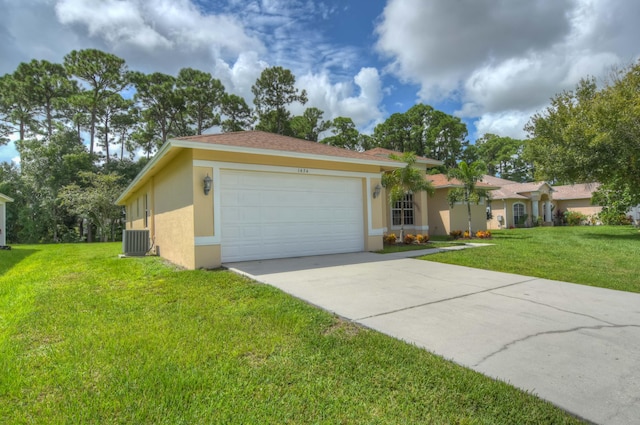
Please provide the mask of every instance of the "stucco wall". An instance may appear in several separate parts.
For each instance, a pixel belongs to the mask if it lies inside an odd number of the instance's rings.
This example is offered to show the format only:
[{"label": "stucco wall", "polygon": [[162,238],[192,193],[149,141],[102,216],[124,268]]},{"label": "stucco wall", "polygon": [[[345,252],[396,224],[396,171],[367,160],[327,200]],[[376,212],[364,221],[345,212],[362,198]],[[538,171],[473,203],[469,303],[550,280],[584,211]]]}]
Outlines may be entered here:
[{"label": "stucco wall", "polygon": [[384,214],[386,232],[396,234],[399,238],[401,229],[403,228],[405,234],[431,234],[431,229],[428,215],[429,213],[429,202],[427,193],[414,194],[414,202],[417,204],[414,207],[414,224],[401,226],[392,224],[392,208],[389,200],[385,192],[385,202],[381,207],[384,211],[383,216]]},{"label": "stucco wall", "polygon": [[[513,205],[516,203],[522,203],[525,207],[525,212],[528,216],[528,222],[531,223],[532,206],[530,200],[492,200],[491,205],[493,218],[486,223],[487,229],[492,230],[503,228],[515,227],[513,211]],[[505,220],[500,228],[498,220],[498,216],[502,216]],[[505,204],[506,206],[506,212],[505,209]]]},{"label": "stucco wall", "polygon": [[[363,178],[363,198],[365,201],[363,204],[365,245],[365,250],[370,251],[376,251],[383,248],[383,241],[382,236],[384,232],[383,212],[384,202],[383,190],[381,187],[381,178],[371,178],[367,188],[367,180]],[[377,184],[381,189],[380,194],[375,198],[373,198],[373,192]],[[369,206],[370,204],[371,217],[369,217]],[[371,225],[369,230],[369,219]]]},{"label": "stucco wall", "polygon": [[214,212],[213,207],[214,191],[213,187],[207,195],[204,194],[204,180],[207,175],[211,178],[213,175],[213,169],[210,167],[194,167],[193,172],[193,187],[194,215],[195,237],[201,237],[214,236]]},{"label": "stucco wall", "polygon": [[560,200],[556,201],[556,209],[554,210],[554,214],[559,209],[563,212],[568,211],[572,211],[579,212],[587,216],[592,216],[597,214],[602,211],[602,206],[597,206],[591,205],[591,199],[575,199],[573,200]]},{"label": "stucco wall", "polygon": [[194,268],[198,268],[211,269],[217,268],[221,266],[221,246],[219,245],[195,246],[195,263]]},{"label": "stucco wall", "polygon": [[327,161],[313,160],[305,158],[276,156],[278,154],[270,155],[260,155],[243,153],[197,150],[193,153],[193,160],[203,160],[221,162],[231,162],[249,164],[303,168],[353,172],[370,173],[379,173],[380,169],[379,166],[372,165]]},{"label": "stucco wall", "polygon": [[[460,230],[464,231],[468,230],[469,225],[467,204],[455,204],[451,210],[450,217],[450,230]],[[471,203],[472,231],[474,232],[487,230],[486,209],[486,204],[483,200],[480,204]]]},{"label": "stucco wall", "polygon": [[436,189],[434,196],[429,201],[429,213],[430,235],[448,235],[451,230],[450,225],[450,216],[449,205],[447,198],[448,189]]},{"label": "stucco wall", "polygon": [[5,202],[0,200],[0,245],[4,246],[5,244],[6,246],[6,204]]},{"label": "stucco wall", "polygon": [[155,244],[158,248],[160,255],[174,263],[187,268],[196,268],[194,240],[194,182],[191,151],[186,150],[181,153],[168,164],[153,178],[155,195],[154,200],[155,224]]}]

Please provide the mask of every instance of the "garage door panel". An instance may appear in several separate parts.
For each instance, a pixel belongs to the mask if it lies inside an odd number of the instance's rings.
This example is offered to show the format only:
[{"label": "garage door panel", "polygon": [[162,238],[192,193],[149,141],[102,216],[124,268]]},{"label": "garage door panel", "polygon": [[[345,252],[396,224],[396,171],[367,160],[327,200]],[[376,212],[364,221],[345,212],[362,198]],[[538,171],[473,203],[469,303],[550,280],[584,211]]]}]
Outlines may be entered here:
[{"label": "garage door panel", "polygon": [[364,234],[362,194],[362,180],[357,178],[226,170],[221,170],[222,256],[224,262],[360,251],[364,249]]}]

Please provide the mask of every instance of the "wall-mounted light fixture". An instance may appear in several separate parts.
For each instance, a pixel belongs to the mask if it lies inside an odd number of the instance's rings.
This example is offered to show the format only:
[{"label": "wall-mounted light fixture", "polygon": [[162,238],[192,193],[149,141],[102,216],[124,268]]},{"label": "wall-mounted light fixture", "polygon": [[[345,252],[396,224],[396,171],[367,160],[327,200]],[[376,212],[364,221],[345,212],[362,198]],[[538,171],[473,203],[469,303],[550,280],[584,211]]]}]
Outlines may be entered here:
[{"label": "wall-mounted light fixture", "polygon": [[374,199],[378,197],[379,196],[381,192],[381,188],[380,184],[377,184],[375,187],[372,195]]},{"label": "wall-mounted light fixture", "polygon": [[204,194],[207,195],[208,195],[211,190],[212,184],[212,178],[207,174],[203,181]]}]

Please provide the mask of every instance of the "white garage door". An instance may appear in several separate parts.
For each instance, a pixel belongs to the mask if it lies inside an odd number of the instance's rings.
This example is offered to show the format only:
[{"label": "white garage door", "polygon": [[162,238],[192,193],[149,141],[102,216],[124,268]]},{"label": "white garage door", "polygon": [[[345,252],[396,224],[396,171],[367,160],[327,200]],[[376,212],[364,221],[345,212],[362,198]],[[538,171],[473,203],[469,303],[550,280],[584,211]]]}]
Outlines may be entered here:
[{"label": "white garage door", "polygon": [[362,193],[362,179],[354,178],[260,172],[221,170],[221,245],[223,262],[293,257],[334,253],[355,252],[364,250],[364,233]]}]

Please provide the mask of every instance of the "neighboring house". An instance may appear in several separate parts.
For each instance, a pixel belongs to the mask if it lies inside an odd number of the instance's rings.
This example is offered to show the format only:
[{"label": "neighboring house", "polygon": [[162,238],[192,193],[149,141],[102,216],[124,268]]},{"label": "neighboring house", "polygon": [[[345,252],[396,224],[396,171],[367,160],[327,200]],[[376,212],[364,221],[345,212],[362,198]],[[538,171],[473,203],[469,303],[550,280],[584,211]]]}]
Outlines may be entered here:
[{"label": "neighboring house", "polygon": [[575,211],[583,214],[588,217],[593,217],[602,211],[602,207],[598,205],[591,205],[591,198],[600,185],[599,183],[584,183],[581,184],[557,186],[553,186],[554,191],[553,195],[553,199],[555,207],[555,215],[561,214],[567,212]]},{"label": "neighboring house", "polygon": [[630,209],[627,213],[627,215],[631,217],[632,221],[632,223],[636,226],[640,226],[640,204],[636,206],[631,208]]},{"label": "neighboring house", "polygon": [[489,211],[492,217],[487,223],[488,229],[496,229],[520,226],[530,226],[534,224],[534,220],[543,225],[552,225],[556,215],[569,211],[576,211],[589,216],[593,216],[600,212],[602,207],[591,205],[591,198],[593,193],[598,187],[598,183],[591,183],[557,186],[552,186],[546,182],[520,183],[487,175],[483,177],[483,182],[501,187],[499,189],[492,191]]},{"label": "neighboring house", "polygon": [[[452,206],[449,204],[448,195],[451,189],[464,187],[463,183],[456,179],[449,180],[445,174],[427,175],[427,177],[435,187],[435,194],[429,201],[429,206],[428,219],[431,235],[448,235],[451,231],[458,230],[465,231],[468,227],[468,215],[467,206],[462,203],[457,203]],[[472,227],[474,232],[487,229],[487,204],[486,199],[482,198],[478,204],[471,203]],[[492,190],[497,189],[500,187],[484,182],[478,182],[477,187],[481,189]]]},{"label": "neighboring house", "polygon": [[552,197],[553,189],[550,184],[543,182],[521,183],[486,175],[482,181],[491,185],[500,187],[490,192],[491,200],[488,211],[491,217],[486,226],[490,229],[496,229],[520,226],[530,226],[535,219],[550,225],[553,221],[553,210]]},{"label": "neighboring house", "polygon": [[6,235],[6,203],[13,202],[13,199],[5,195],[0,193],[0,246],[7,246]]},{"label": "neighboring house", "polygon": [[[171,139],[165,144],[116,201],[126,208],[126,229],[148,229],[156,253],[176,264],[188,268],[215,268],[225,262],[376,250],[383,248],[382,237],[392,212],[380,185],[383,172],[403,167],[404,163],[383,157],[259,131],[251,131]],[[426,226],[426,195],[421,194],[418,202],[425,202],[422,214],[414,217],[414,225]],[[210,192],[204,193],[205,179],[211,184]],[[435,166],[440,162],[431,160]]]},{"label": "neighboring house", "polygon": [[[406,194],[404,199],[400,202],[390,205],[385,189],[382,189],[381,196],[385,201],[383,205],[382,215],[384,224],[384,233],[393,233],[399,236],[402,227],[404,230],[404,234],[430,234],[432,231],[429,214],[432,208],[432,200],[425,191],[417,194],[411,193]],[[401,157],[403,153],[383,148],[375,148],[364,152],[364,154],[374,157],[389,159],[390,155],[395,155]],[[417,156],[415,165],[425,172],[429,168],[442,165],[442,161]],[[403,207],[402,203],[404,203],[404,217],[403,214]]]}]

